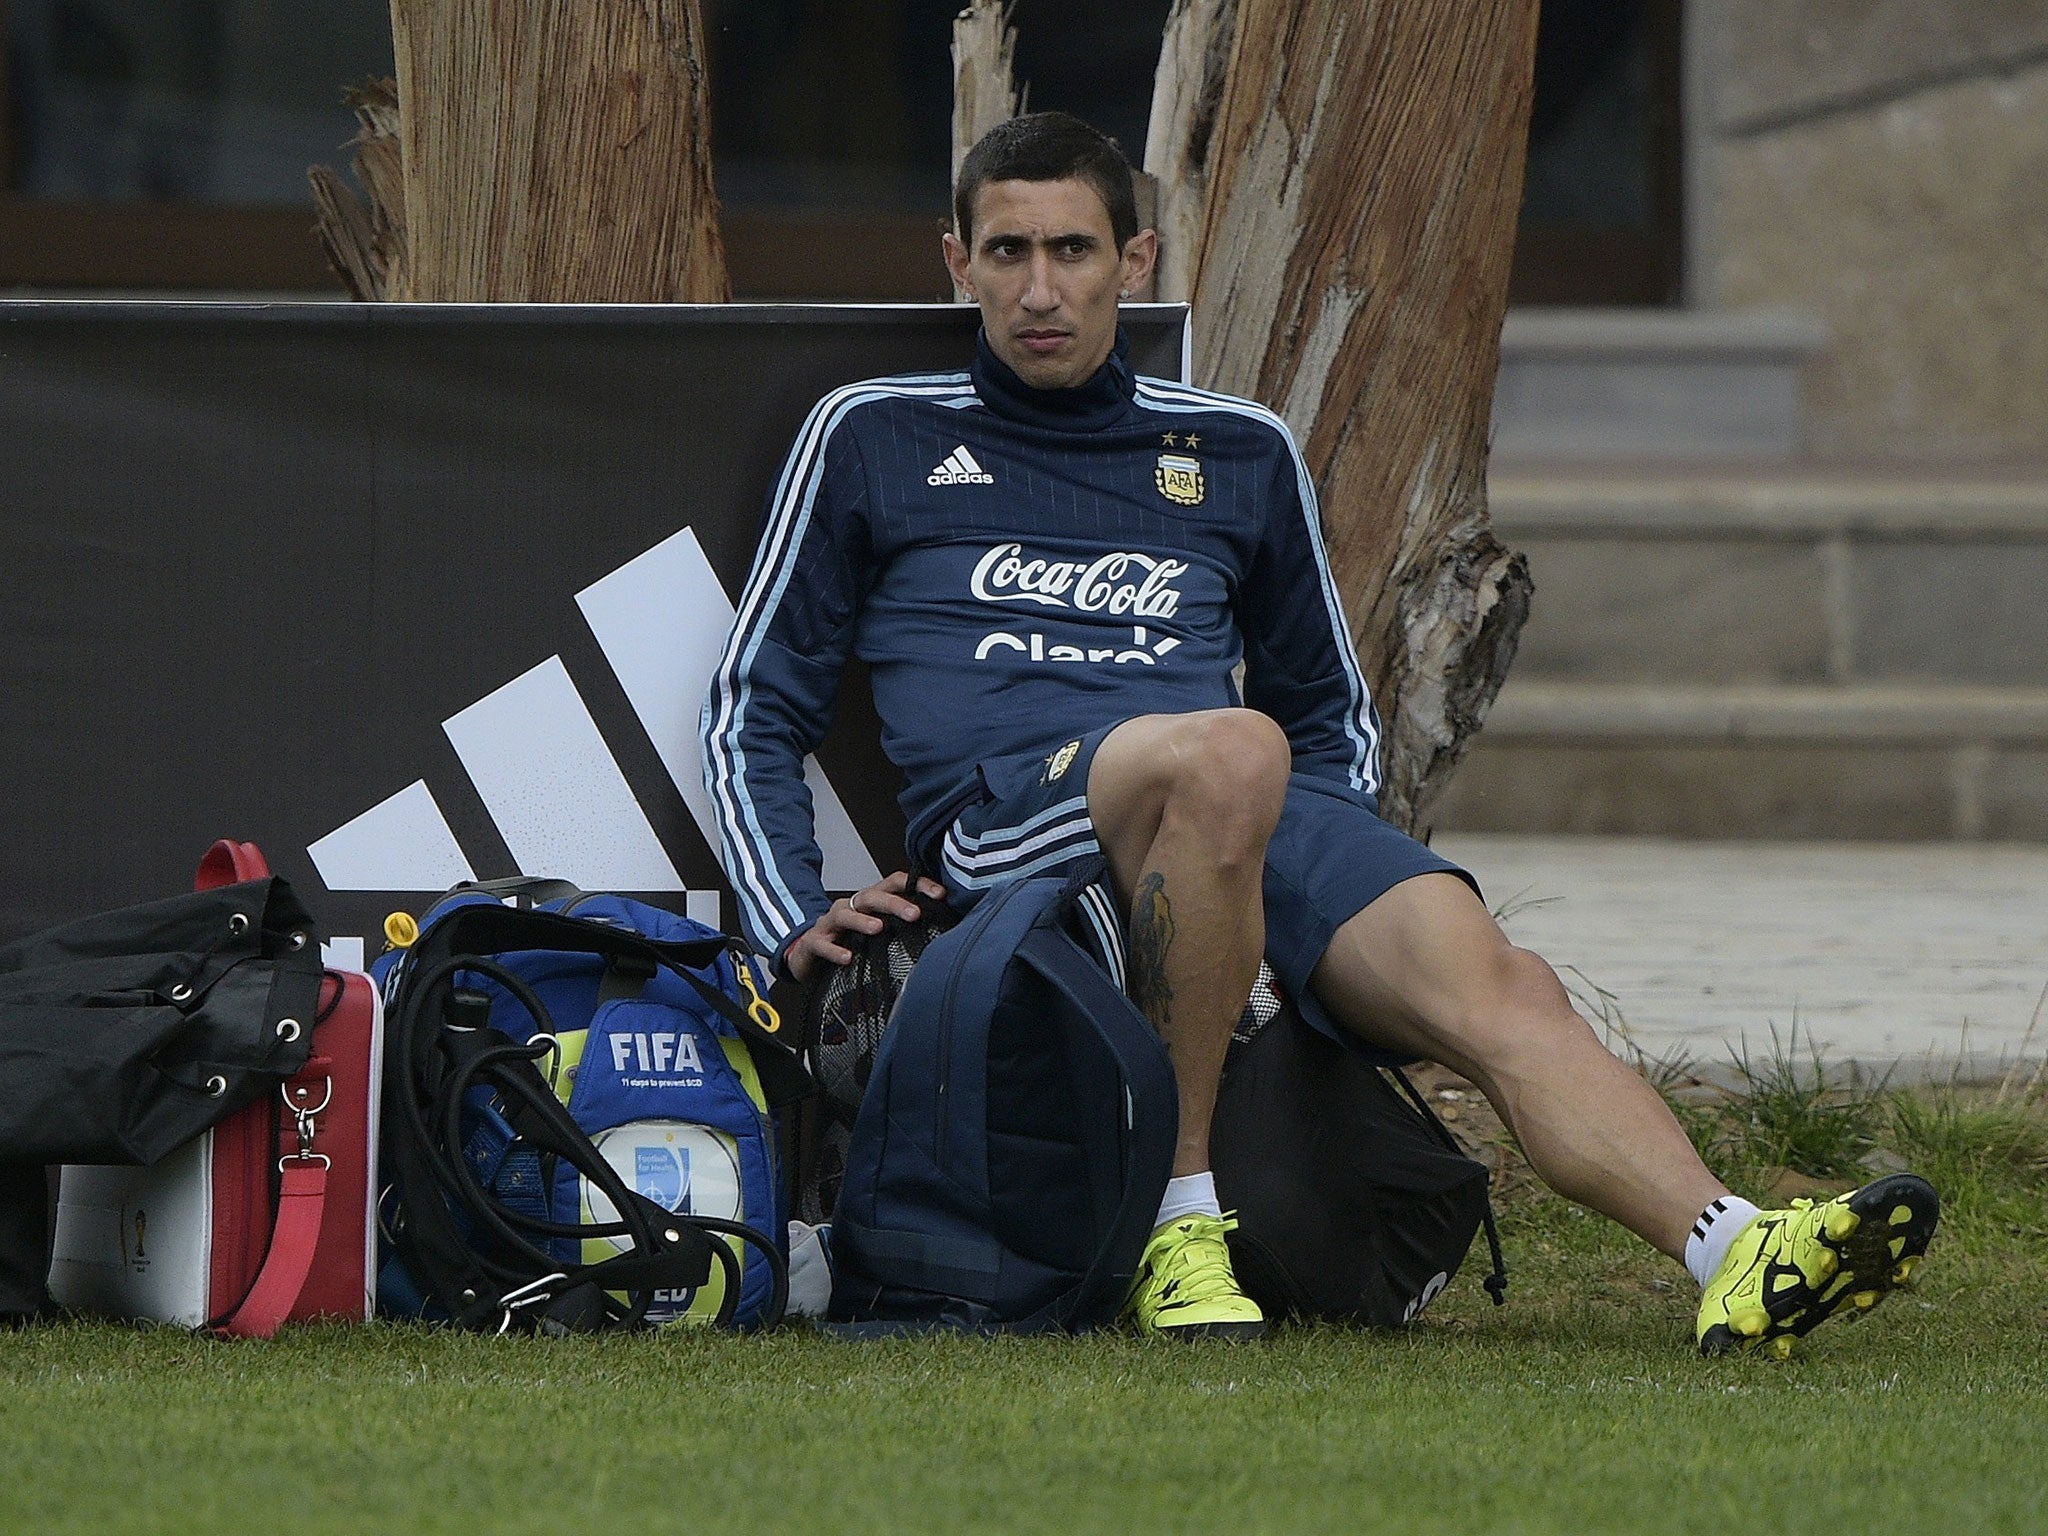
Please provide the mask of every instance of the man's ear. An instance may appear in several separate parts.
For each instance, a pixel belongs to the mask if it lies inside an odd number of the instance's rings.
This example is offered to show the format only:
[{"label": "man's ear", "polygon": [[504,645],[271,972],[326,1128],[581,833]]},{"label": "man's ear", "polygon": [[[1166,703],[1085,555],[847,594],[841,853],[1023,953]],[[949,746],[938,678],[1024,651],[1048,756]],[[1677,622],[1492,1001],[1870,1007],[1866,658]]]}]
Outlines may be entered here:
[{"label": "man's ear", "polygon": [[1158,252],[1156,232],[1145,228],[1125,244],[1122,258],[1123,272],[1122,288],[1132,297],[1149,298],[1152,279]]},{"label": "man's ear", "polygon": [[942,235],[942,247],[945,263],[951,276],[956,295],[973,302],[974,297],[968,277],[970,253],[963,241],[950,230]]}]

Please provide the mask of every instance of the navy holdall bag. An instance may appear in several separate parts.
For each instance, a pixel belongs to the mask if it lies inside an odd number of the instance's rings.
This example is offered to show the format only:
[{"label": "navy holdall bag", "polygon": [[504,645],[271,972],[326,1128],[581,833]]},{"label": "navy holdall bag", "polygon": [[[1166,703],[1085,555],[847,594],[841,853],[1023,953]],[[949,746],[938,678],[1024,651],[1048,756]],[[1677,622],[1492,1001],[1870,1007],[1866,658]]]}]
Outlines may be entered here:
[{"label": "navy holdall bag", "polygon": [[1100,901],[1100,860],[1071,875],[1020,879],[985,897],[959,924],[934,938],[905,983],[877,1055],[848,1149],[846,1176],[834,1214],[832,1324],[853,1336],[930,1329],[1031,1332],[1082,1331],[1113,1323],[1130,1288],[1171,1171],[1178,1126],[1178,1093],[1165,1045],[1099,961],[1086,907]]}]

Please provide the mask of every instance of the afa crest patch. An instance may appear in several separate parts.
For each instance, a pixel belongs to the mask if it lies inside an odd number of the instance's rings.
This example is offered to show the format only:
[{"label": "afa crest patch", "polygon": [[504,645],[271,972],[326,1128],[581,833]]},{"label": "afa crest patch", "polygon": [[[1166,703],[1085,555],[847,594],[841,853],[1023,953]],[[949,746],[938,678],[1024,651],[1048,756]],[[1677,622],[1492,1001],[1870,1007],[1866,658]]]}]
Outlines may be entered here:
[{"label": "afa crest patch", "polygon": [[1174,503],[1185,506],[1199,505],[1204,499],[1206,487],[1201,464],[1197,459],[1184,455],[1161,453],[1155,468],[1155,483],[1161,494]]},{"label": "afa crest patch", "polygon": [[1081,743],[1078,739],[1061,746],[1048,760],[1045,782],[1050,783],[1058,780],[1067,772],[1079,750]]}]

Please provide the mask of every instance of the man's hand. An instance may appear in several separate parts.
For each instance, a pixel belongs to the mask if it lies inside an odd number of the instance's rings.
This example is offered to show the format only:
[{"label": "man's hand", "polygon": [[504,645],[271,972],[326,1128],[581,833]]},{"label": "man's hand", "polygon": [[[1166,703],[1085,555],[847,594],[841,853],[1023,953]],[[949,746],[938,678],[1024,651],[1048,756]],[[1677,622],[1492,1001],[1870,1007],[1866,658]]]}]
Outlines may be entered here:
[{"label": "man's hand", "polygon": [[[919,916],[919,907],[906,895],[911,877],[899,870],[850,897],[839,899],[788,947],[785,957],[790,975],[799,983],[808,984],[821,962],[841,966],[851,963],[853,954],[839,940],[850,933],[874,935],[883,931],[886,915],[909,921]],[[926,877],[918,881],[918,889],[931,898],[944,898],[944,887]]]}]

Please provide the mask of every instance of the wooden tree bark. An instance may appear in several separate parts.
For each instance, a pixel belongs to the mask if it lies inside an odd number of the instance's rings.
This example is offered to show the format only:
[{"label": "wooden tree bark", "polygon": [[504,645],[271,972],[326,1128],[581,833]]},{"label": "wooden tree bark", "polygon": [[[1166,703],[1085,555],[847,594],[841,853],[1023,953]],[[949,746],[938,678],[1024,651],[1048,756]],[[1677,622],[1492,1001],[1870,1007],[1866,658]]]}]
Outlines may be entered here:
[{"label": "wooden tree bark", "polygon": [[403,259],[386,282],[386,297],[421,301],[636,302],[720,302],[730,297],[711,166],[703,27],[697,0],[392,0],[403,167]]},{"label": "wooden tree bark", "polygon": [[963,158],[984,133],[1022,111],[1022,97],[1014,81],[1015,28],[1010,22],[1012,6],[1004,0],[972,0],[953,22],[952,56],[954,76],[950,186],[957,183]]},{"label": "wooden tree bark", "polygon": [[320,165],[309,170],[318,216],[318,229],[329,260],[354,300],[382,301],[394,287],[404,287],[405,232],[403,170],[396,80],[368,80],[344,93],[361,126],[351,145],[354,176],[364,191],[361,196],[333,170]]},{"label": "wooden tree bark", "polygon": [[1156,147],[1157,164],[1200,179],[1200,237],[1187,253],[1184,212],[1169,216],[1191,271],[1196,380],[1272,404],[1293,427],[1320,492],[1335,574],[1387,732],[1382,812],[1397,824],[1415,828],[1481,722],[1511,663],[1531,591],[1525,562],[1494,539],[1484,502],[1487,437],[1521,185],[1532,82],[1538,0],[1238,0],[1228,64],[1212,119],[1204,111],[1222,6],[1191,0],[1176,6],[1175,21],[1210,31],[1168,43],[1166,123],[1181,125],[1182,141]]},{"label": "wooden tree bark", "polygon": [[1182,303],[1192,297],[1207,199],[1208,162],[1231,56],[1238,0],[1175,0],[1165,27],[1148,124],[1144,168],[1158,188],[1154,224],[1160,244],[1154,287],[1158,299]]}]

